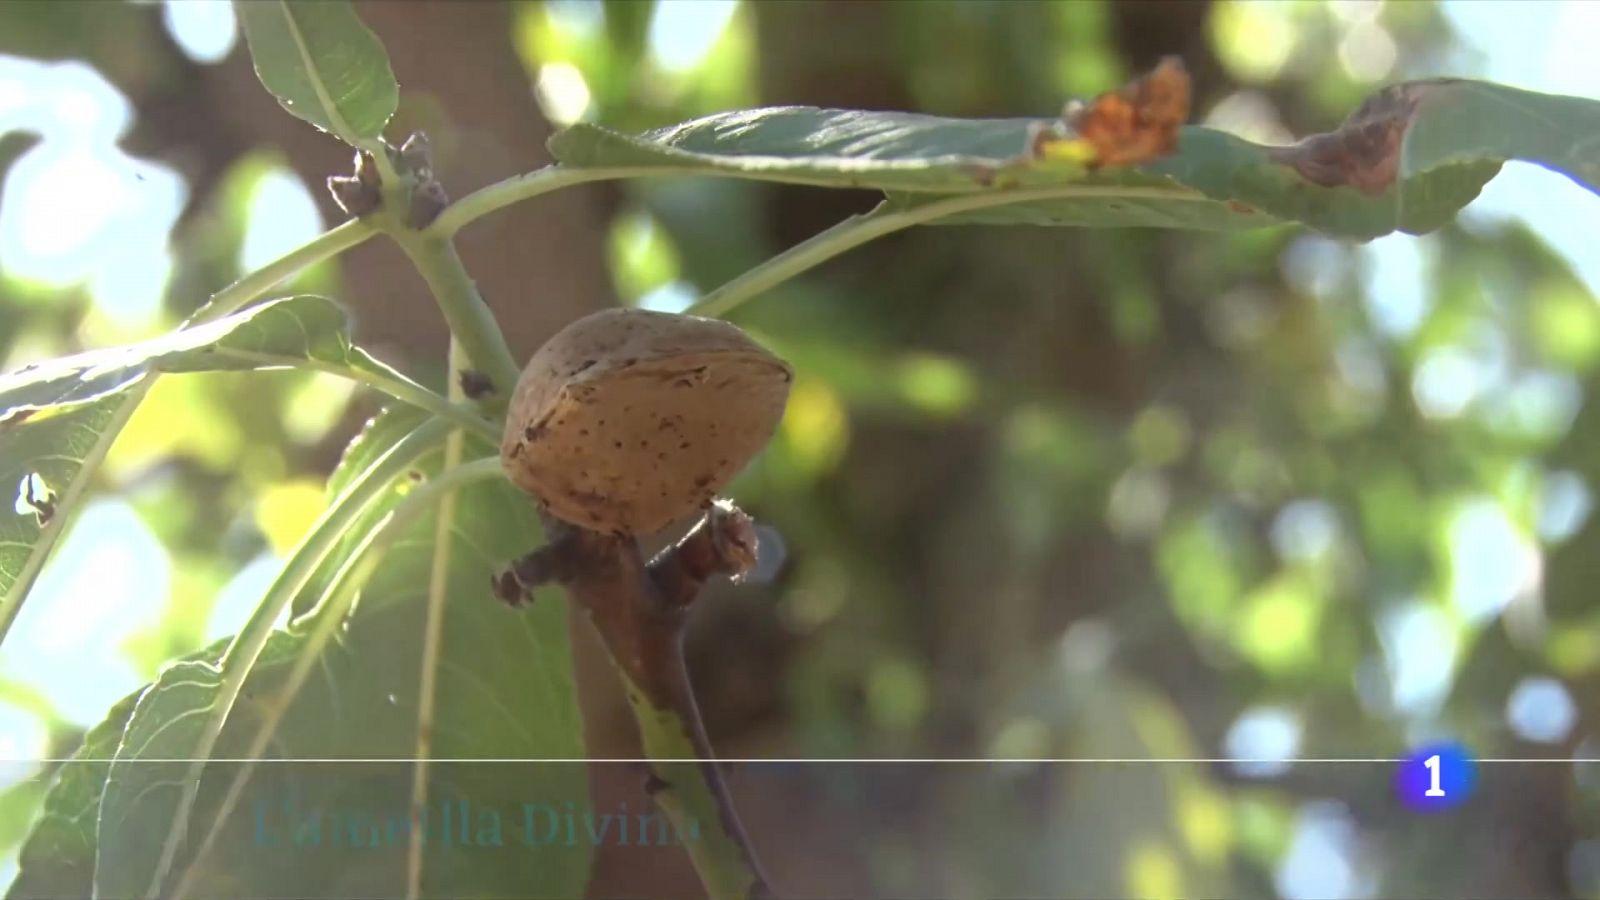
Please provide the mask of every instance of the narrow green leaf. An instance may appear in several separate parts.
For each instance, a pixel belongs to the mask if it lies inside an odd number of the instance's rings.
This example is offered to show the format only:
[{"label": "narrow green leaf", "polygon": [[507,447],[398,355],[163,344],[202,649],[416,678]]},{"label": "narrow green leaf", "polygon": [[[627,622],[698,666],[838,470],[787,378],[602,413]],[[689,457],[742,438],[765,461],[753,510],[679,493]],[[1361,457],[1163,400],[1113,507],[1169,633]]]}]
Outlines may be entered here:
[{"label": "narrow green leaf", "polygon": [[[60,407],[8,407],[10,380],[0,382],[0,489],[10,508],[0,506],[0,642],[4,637],[42,568],[47,553],[61,533],[70,512],[80,498],[93,471],[136,406],[136,398],[110,394]],[[146,386],[131,382],[124,385],[128,394],[142,393]]]},{"label": "narrow green leaf", "polygon": [[31,425],[126,390],[154,371],[171,373],[275,368],[310,361],[345,367],[381,366],[350,344],[347,313],[333,301],[317,296],[300,296],[275,300],[223,318],[142,343],[59,358],[28,367],[0,379],[0,434],[23,434]]},{"label": "narrow green leaf", "polygon": [[398,106],[398,86],[381,42],[361,21],[348,0],[235,0],[235,7],[244,30],[258,77],[289,113],[358,147],[379,137]]},{"label": "narrow green leaf", "polygon": [[[913,113],[844,110],[794,106],[724,112],[636,135],[626,135],[589,123],[577,123],[551,137],[548,148],[562,165],[574,168],[627,167],[684,169],[686,173],[723,174],[828,187],[941,192],[984,190],[982,172],[1013,160],[1022,152],[1028,127],[1041,119],[953,119]],[[1062,180],[1060,174],[1019,169],[1018,176],[1037,182]],[[1081,177],[1081,167],[1068,174]]]},{"label": "narrow green leaf", "polygon": [[85,476],[102,457],[136,404],[127,401],[133,392],[142,392],[158,373],[266,369],[302,365],[343,374],[435,409],[444,401],[351,344],[347,314],[331,300],[311,295],[274,300],[246,311],[144,343],[58,359],[0,378],[0,490],[7,491],[12,508],[0,510],[0,640],[38,574],[51,541],[84,488]]},{"label": "narrow green leaf", "polygon": [[[550,148],[563,167],[654,170],[679,175],[706,174],[842,188],[874,188],[888,193],[893,211],[949,202],[954,211],[929,222],[1228,229],[1296,222],[1336,235],[1367,240],[1396,230],[1420,234],[1440,227],[1472,201],[1505,161],[1523,160],[1561,171],[1591,190],[1600,190],[1600,101],[1527,92],[1483,82],[1451,80],[1400,84],[1374,95],[1341,130],[1309,139],[1293,148],[1266,147],[1205,127],[1184,127],[1177,152],[1139,167],[1091,172],[1068,161],[1035,162],[1026,157],[1032,128],[1050,123],[1043,119],[951,119],[916,114],[785,107],[722,113],[634,136],[580,122],[552,139]],[[953,197],[971,194],[970,202],[956,203]]]},{"label": "narrow green leaf", "polygon": [[[441,763],[450,759],[582,759],[585,754],[568,638],[568,605],[552,590],[529,610],[510,610],[492,594],[490,577],[498,566],[542,543],[542,531],[530,501],[506,480],[472,484],[457,494],[446,585],[442,642],[436,671],[429,789],[430,807],[449,797],[469,797],[489,808],[505,808],[507,798],[582,811],[590,809],[583,763],[483,764]],[[394,674],[373,686],[398,685],[391,708],[404,727],[385,751],[402,758],[415,755],[418,679],[436,520],[430,515],[415,523],[410,540],[399,542],[361,596],[347,645],[361,672],[394,660]],[[511,852],[487,856],[428,845],[423,862],[422,896],[580,897],[588,880],[593,841],[542,856],[532,871]],[[469,438],[467,459],[498,453],[488,442]],[[436,472],[442,449],[426,468]],[[409,789],[395,798],[409,800]]]},{"label": "narrow green leaf", "polygon": [[[180,731],[154,726],[163,741],[155,756],[136,756],[144,750],[142,744],[125,739],[109,774],[102,806],[95,877],[97,894],[160,897],[193,821],[191,817],[206,763],[213,760],[225,727],[240,706],[248,705],[247,683],[277,634],[273,624],[290,608],[294,595],[305,587],[318,564],[328,556],[367,506],[449,432],[448,423],[432,420],[393,445],[324,511],[291,555],[257,607],[216,664],[201,663],[176,676],[185,688],[198,682],[206,703]],[[141,848],[129,853],[107,843],[131,808],[143,805],[153,820],[165,823],[155,855]],[[135,734],[146,706],[137,707],[127,733]],[[127,792],[115,793],[108,787],[120,780],[131,785]],[[182,766],[177,779],[163,767]],[[137,764],[166,761],[159,767]],[[175,785],[177,794],[159,789]]]}]

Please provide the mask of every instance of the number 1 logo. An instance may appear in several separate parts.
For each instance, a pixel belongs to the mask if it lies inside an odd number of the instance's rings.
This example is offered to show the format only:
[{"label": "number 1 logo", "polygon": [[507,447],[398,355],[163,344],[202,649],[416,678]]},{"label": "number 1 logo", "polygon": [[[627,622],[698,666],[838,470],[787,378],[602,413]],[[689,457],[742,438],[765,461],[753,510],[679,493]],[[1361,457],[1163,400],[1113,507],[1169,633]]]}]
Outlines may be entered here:
[{"label": "number 1 logo", "polygon": [[1447,795],[1440,785],[1440,755],[1436,754],[1425,760],[1425,767],[1430,771],[1430,786],[1424,793],[1424,797],[1443,797]]},{"label": "number 1 logo", "polygon": [[1476,764],[1468,750],[1459,743],[1439,743],[1422,747],[1401,762],[1394,779],[1397,795],[1404,804],[1416,812],[1438,812],[1458,806],[1470,797],[1476,782]]}]

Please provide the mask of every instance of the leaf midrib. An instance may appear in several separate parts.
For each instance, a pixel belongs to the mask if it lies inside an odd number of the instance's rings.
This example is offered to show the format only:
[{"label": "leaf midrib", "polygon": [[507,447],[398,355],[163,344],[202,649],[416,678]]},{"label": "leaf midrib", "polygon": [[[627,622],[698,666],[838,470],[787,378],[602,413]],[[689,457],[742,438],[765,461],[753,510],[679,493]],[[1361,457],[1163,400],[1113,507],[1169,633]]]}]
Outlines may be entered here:
[{"label": "leaf midrib", "polygon": [[279,0],[279,7],[283,15],[288,30],[307,73],[307,79],[318,99],[324,106],[335,134],[348,137],[359,146],[366,146],[370,141],[355,132],[341,114],[323,82],[322,74],[311,55],[309,48],[291,10],[289,0]]}]

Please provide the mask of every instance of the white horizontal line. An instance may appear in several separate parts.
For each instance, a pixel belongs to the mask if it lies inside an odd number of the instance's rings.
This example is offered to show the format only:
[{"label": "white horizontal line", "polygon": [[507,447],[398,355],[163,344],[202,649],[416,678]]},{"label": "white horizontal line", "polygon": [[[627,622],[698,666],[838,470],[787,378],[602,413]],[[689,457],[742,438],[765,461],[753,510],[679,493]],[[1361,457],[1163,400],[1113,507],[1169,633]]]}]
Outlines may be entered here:
[{"label": "white horizontal line", "polygon": [[[1303,759],[1197,758],[876,758],[851,759],[830,758],[717,758],[718,764],[931,764],[1267,764],[1288,766],[1307,764],[1395,764],[1408,761],[1400,758],[1307,758]],[[424,760],[413,758],[263,758],[259,759],[215,758],[204,762],[218,764],[293,764],[391,764],[420,762],[460,764],[471,763],[560,763],[609,764],[690,763],[700,761],[692,759],[558,758],[436,758]],[[133,758],[118,760],[107,758],[41,758],[37,759],[0,759],[0,765],[23,763],[133,763],[172,764],[197,762],[187,758]],[[1471,760],[1478,764],[1507,764],[1544,763],[1589,764],[1600,763],[1600,758],[1484,758]]]}]

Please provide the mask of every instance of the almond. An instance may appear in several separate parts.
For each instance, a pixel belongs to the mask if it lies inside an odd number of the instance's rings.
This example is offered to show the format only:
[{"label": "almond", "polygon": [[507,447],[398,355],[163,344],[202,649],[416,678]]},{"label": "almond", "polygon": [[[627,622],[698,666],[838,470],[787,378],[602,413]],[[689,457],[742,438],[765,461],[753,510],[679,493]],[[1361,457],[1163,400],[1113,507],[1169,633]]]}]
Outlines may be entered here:
[{"label": "almond", "polygon": [[572,322],[543,345],[527,363],[512,397],[500,455],[510,479],[555,517],[589,529],[611,533],[651,534],[705,507],[768,443],[783,414],[793,374],[792,368],[732,324],[714,319],[625,308],[604,310]]}]

